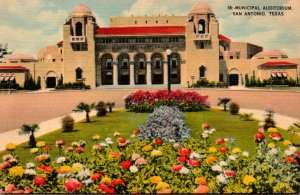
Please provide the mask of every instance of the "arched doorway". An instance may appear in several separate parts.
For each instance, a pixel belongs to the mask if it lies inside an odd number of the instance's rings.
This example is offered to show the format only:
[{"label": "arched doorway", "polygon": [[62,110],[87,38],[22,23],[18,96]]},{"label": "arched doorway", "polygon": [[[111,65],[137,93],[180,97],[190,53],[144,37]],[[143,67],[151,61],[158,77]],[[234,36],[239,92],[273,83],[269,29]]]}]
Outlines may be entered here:
[{"label": "arched doorway", "polygon": [[144,53],[140,53],[136,55],[134,59],[134,70],[135,74],[134,76],[135,80],[135,84],[146,84],[146,55]]},{"label": "arched doorway", "polygon": [[151,61],[152,67],[151,65],[152,79],[152,84],[163,84],[163,66],[162,61],[163,63],[163,58],[162,54],[158,53],[154,53],[151,57]]},{"label": "arched doorway", "polygon": [[102,85],[112,85],[113,83],[113,59],[111,54],[104,54],[101,58],[101,73]]},{"label": "arched doorway", "polygon": [[234,68],[229,71],[228,82],[229,86],[238,86],[240,82],[240,77],[239,79],[240,74],[239,70],[235,68]]},{"label": "arched doorway", "polygon": [[46,88],[55,88],[56,86],[56,82],[57,78],[56,77],[56,73],[54,71],[50,71],[47,73],[46,82]]},{"label": "arched doorway", "polygon": [[173,84],[180,84],[180,75],[181,77],[180,73],[181,63],[180,65],[181,60],[180,59],[180,55],[177,53],[172,53],[170,56],[170,65],[171,71],[170,76],[172,85]]},{"label": "arched doorway", "polygon": [[118,56],[118,84],[121,85],[128,85],[130,84],[130,80],[129,65],[129,55],[127,53],[123,53]]},{"label": "arched doorway", "polygon": [[81,22],[77,22],[76,25],[76,36],[82,36],[82,23]]}]

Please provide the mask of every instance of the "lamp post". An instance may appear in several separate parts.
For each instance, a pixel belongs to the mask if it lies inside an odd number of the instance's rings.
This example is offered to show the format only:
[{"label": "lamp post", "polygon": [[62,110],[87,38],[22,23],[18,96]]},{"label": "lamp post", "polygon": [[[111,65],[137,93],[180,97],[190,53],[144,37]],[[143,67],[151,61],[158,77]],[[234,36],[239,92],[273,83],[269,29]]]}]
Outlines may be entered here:
[{"label": "lamp post", "polygon": [[171,73],[170,74],[171,70],[170,63],[170,59],[172,51],[169,49],[166,50],[167,55],[167,59],[168,71],[168,91],[171,91],[171,81],[170,77]]}]

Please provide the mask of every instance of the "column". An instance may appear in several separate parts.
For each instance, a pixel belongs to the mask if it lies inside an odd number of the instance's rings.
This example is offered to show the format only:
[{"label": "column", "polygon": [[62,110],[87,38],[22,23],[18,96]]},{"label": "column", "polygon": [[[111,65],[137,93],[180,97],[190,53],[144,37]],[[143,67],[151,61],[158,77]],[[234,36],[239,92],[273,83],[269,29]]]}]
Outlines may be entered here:
[{"label": "column", "polygon": [[113,85],[116,86],[118,85],[118,66],[116,62],[114,62],[113,65]]},{"label": "column", "polygon": [[146,84],[148,85],[152,85],[152,76],[151,73],[152,75],[151,70],[151,62],[147,62],[146,77]]},{"label": "column", "polygon": [[164,80],[163,84],[166,85],[168,84],[168,62],[166,61],[164,61],[163,68],[163,82]]},{"label": "column", "polygon": [[134,63],[132,61],[130,64],[130,73],[129,71],[130,77],[130,85],[135,85],[134,77],[135,77],[134,67]]}]

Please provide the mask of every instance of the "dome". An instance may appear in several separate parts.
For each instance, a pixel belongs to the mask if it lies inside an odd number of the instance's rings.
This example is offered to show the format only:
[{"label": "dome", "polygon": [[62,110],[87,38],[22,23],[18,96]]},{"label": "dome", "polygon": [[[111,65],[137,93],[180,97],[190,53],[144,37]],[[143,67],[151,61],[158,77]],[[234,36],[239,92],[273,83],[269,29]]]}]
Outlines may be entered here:
[{"label": "dome", "polygon": [[25,54],[13,54],[15,55],[10,55],[5,58],[9,60],[11,61],[18,60],[19,60],[34,61],[35,59],[33,56]]},{"label": "dome", "polygon": [[72,12],[72,16],[92,16],[92,12],[91,9],[86,6],[82,4],[80,4],[80,5],[74,8]]},{"label": "dome", "polygon": [[199,3],[196,3],[193,5],[190,13],[194,14],[199,13],[212,13],[211,7],[206,3],[201,2],[197,2]]},{"label": "dome", "polygon": [[278,50],[265,50],[261,52],[256,54],[256,55],[252,57],[255,59],[265,59],[272,58],[270,59],[274,58],[276,59],[277,58],[287,58],[288,56],[284,53]]}]

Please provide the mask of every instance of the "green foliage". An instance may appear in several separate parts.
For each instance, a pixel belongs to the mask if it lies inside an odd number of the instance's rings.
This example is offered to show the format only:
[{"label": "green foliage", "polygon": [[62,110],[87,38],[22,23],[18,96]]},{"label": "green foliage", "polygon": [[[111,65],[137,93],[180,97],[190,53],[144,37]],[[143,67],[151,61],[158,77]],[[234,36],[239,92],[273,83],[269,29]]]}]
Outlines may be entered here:
[{"label": "green foliage", "polygon": [[86,122],[90,123],[90,118],[89,114],[95,107],[95,103],[89,104],[82,102],[81,102],[75,107],[77,108],[72,111],[77,112],[85,112],[86,114]]},{"label": "green foliage", "polygon": [[[85,83],[81,81],[77,82],[70,82],[62,84],[60,83],[64,81],[59,81],[59,83],[56,87],[56,89],[60,90],[64,90],[68,89],[71,90],[75,90],[90,89],[90,86],[89,85],[85,85]],[[63,79],[62,76],[61,79]]]},{"label": "green foliage", "polygon": [[23,124],[19,132],[19,135],[30,135],[29,140],[29,146],[31,147],[35,147],[36,145],[36,141],[34,135],[37,131],[39,129],[39,125],[37,124]]},{"label": "green foliage", "polygon": [[227,104],[232,100],[229,98],[218,98],[219,100],[218,105],[217,103],[218,106],[223,105],[224,109],[222,110],[226,111],[227,109]]},{"label": "green foliage", "polygon": [[238,103],[234,102],[232,102],[231,104],[230,102],[229,109],[230,113],[234,115],[238,114],[239,112],[240,107]]},{"label": "green foliage", "polygon": [[240,119],[244,120],[245,121],[252,121],[253,119],[252,120],[253,113],[243,113],[241,114],[240,115]]},{"label": "green foliage", "polygon": [[105,104],[105,103],[101,101],[99,102],[98,103],[95,107],[95,108],[97,111],[97,116],[101,117],[106,115],[107,113],[107,104]]},{"label": "green foliage", "polygon": [[271,127],[275,127],[276,125],[276,124],[273,118],[274,118],[274,111],[271,109],[266,109],[268,110],[264,110],[266,111],[265,118],[264,123],[265,121],[264,129],[266,130]]},{"label": "green foliage", "polygon": [[41,81],[39,78],[38,82],[40,83],[36,83],[34,79],[33,79],[31,75],[28,76],[30,77],[26,77],[24,83],[24,89],[27,90],[37,90],[41,88]]},{"label": "green foliage", "polygon": [[65,116],[62,120],[61,122],[62,124],[62,128],[63,132],[69,132],[73,131],[74,127],[74,121],[73,117],[72,117],[68,115],[69,116]]},{"label": "green foliage", "polygon": [[59,80],[58,78],[58,82],[57,86],[62,86],[63,84],[63,75],[61,73]]},{"label": "green foliage", "polygon": [[213,88],[227,88],[228,86],[225,82],[221,82],[209,81],[205,79],[200,79],[202,80],[199,80],[191,86],[194,88],[206,87]]},{"label": "green foliage", "polygon": [[21,88],[18,83],[17,83],[14,81],[9,81],[11,82],[7,81],[1,81],[0,84],[0,89],[17,89],[17,90],[21,89]]},{"label": "green foliage", "polygon": [[115,102],[107,102],[106,104],[109,110],[109,112],[112,112],[113,107],[115,107]]}]

